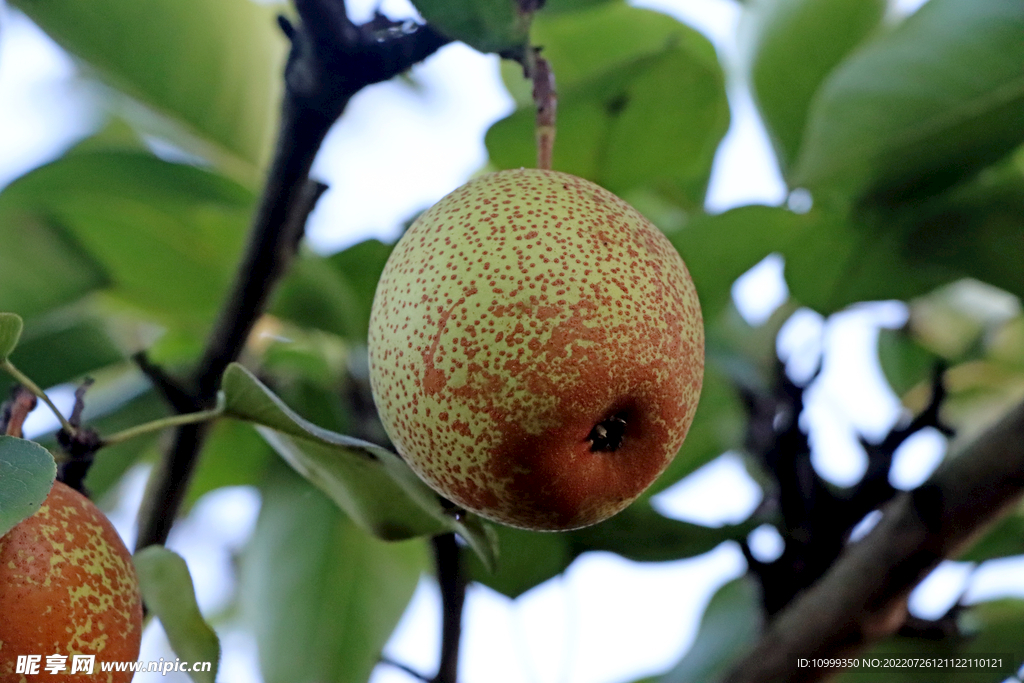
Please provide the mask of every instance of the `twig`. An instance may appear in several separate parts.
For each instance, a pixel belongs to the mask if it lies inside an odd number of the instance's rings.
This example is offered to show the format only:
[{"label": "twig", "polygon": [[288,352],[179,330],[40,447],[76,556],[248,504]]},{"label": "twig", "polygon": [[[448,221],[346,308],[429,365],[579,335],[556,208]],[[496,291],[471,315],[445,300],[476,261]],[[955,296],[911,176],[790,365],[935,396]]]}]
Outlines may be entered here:
[{"label": "twig", "polygon": [[143,373],[150,381],[158,392],[171,407],[178,413],[187,413],[196,410],[195,401],[192,394],[184,388],[176,379],[172,377],[162,368],[152,363],[144,351],[133,354],[132,359]]},{"label": "twig", "polygon": [[409,666],[394,660],[384,655],[380,655],[379,662],[400,670],[409,675],[409,676],[425,683],[430,683],[430,678],[418,672]]},{"label": "twig", "polygon": [[35,394],[21,385],[15,385],[9,401],[5,401],[2,407],[2,415],[0,415],[0,434],[23,438],[23,425],[28,416],[35,408],[38,400]]},{"label": "twig", "polygon": [[82,428],[81,421],[85,406],[85,395],[93,383],[92,378],[88,378],[75,390],[75,401],[68,422],[75,428],[74,433],[62,428],[56,433],[56,439],[68,458],[58,464],[57,480],[63,483],[84,495],[88,495],[84,481],[93,463],[96,452],[102,445],[97,432],[90,428]]},{"label": "twig", "polygon": [[[275,286],[294,256],[307,216],[326,187],[308,180],[309,171],[322,141],[353,95],[364,87],[399,74],[450,41],[426,25],[408,29],[379,15],[364,25],[355,25],[348,19],[343,1],[335,0],[295,0],[302,23],[298,28],[282,17],[278,23],[293,44],[285,71],[286,86],[276,150],[237,275],[206,345],[201,361],[185,386],[193,399],[189,411],[211,409],[226,366],[238,358],[256,321],[261,316]],[[154,473],[149,493],[140,515],[139,548],[164,542],[181,503],[207,433],[207,422],[180,427],[168,452]]]},{"label": "twig", "polygon": [[754,648],[725,679],[726,683],[792,683],[821,680],[831,670],[795,667],[796,658],[839,658],[853,655],[875,642],[897,631],[904,623],[908,593],[944,558],[954,556],[987,526],[1018,503],[1024,493],[1024,402],[944,464],[924,485],[909,493],[900,495],[884,508],[882,520],[865,538],[851,546],[822,578],[779,614]]},{"label": "twig", "polygon": [[443,605],[441,656],[437,675],[432,679],[432,683],[457,683],[457,679],[463,608],[466,594],[467,580],[462,561],[462,552],[453,533],[436,536],[432,539],[438,581]]},{"label": "twig", "polygon": [[942,422],[939,412],[947,396],[947,391],[944,381],[945,363],[940,362],[935,364],[932,370],[932,396],[926,408],[905,425],[894,427],[880,443],[871,443],[862,437],[859,441],[868,458],[867,470],[859,483],[855,486],[850,501],[853,506],[853,513],[858,519],[893,497],[897,491],[888,480],[895,453],[906,440],[926,427],[932,427],[948,438],[954,436],[954,430]]}]

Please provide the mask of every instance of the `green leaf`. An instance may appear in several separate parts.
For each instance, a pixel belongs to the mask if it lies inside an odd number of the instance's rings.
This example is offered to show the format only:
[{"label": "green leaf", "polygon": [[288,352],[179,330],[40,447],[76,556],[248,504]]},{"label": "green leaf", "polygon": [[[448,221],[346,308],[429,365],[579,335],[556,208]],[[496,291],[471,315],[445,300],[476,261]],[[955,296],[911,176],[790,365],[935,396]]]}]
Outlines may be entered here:
[{"label": "green leaf", "polygon": [[[125,355],[110,337],[103,322],[99,318],[77,309],[56,311],[48,315],[30,320],[18,346],[11,355],[11,361],[25,374],[42,387],[50,387],[75,380],[85,375],[125,360]],[[10,385],[0,376],[0,393],[5,392]]]},{"label": "green leaf", "polygon": [[782,208],[752,205],[732,209],[721,214],[699,216],[691,220],[681,229],[668,235],[669,239],[681,254],[697,289],[705,319],[714,319],[732,300],[732,287],[735,280],[770,254],[784,251],[788,245],[813,227],[817,218],[808,214],[797,214]]},{"label": "green leaf", "polygon": [[594,6],[604,4],[617,4],[617,0],[546,0],[543,7],[543,12],[538,15],[538,17],[547,17],[554,13],[571,12],[588,9]]},{"label": "green leaf", "polygon": [[790,168],[797,157],[812,98],[827,75],[859,44],[875,30],[886,9],[886,0],[760,0],[752,3],[745,19],[746,48],[750,55],[750,78],[753,92],[783,169]]},{"label": "green leaf", "polygon": [[621,2],[599,2],[583,11],[550,13],[550,1],[535,18],[531,32],[532,43],[542,47],[542,55],[551,63],[558,87],[562,90],[626,66],[645,57],[655,56],[672,47],[682,47],[695,58],[709,65],[718,64],[714,47],[696,30],[661,12],[634,7]]},{"label": "green leaf", "polygon": [[277,292],[272,312],[297,324],[330,332],[354,342],[366,343],[371,306],[378,280],[393,247],[376,240],[367,240],[326,258],[307,253],[297,260]]},{"label": "green leaf", "polygon": [[693,557],[710,551],[724,541],[745,538],[756,525],[752,523],[712,528],[671,519],[658,514],[647,502],[641,502],[632,505],[617,515],[599,524],[572,532],[572,542],[577,554],[584,551],[609,551],[631,560],[641,562],[661,562]]},{"label": "green leaf", "polygon": [[936,355],[925,348],[907,334],[906,330],[883,329],[878,331],[877,348],[879,363],[887,381],[897,396],[902,396],[909,390],[928,378],[938,359]]},{"label": "green leaf", "polygon": [[521,11],[519,0],[412,0],[415,6],[427,21],[446,36],[461,41],[482,52],[513,54],[524,51],[528,41],[531,13]]},{"label": "green leaf", "polygon": [[[358,331],[362,326],[361,315],[362,303],[347,280],[332,268],[327,259],[314,254],[305,254],[296,260],[276,292],[270,312],[274,315],[303,327],[324,330],[351,340],[359,339]],[[367,332],[364,328],[361,339],[365,342]],[[370,302],[365,302],[367,309]]]},{"label": "green leaf", "polygon": [[58,0],[16,0],[11,4],[23,11],[62,46],[94,67],[106,81],[172,119],[189,137],[198,138],[192,145],[180,132],[175,141],[215,161],[236,176],[255,182],[259,167],[268,159],[281,91],[281,77],[288,44],[273,20],[280,8],[246,0],[152,0],[143,4],[126,0],[94,0],[70,5]]},{"label": "green leaf", "polygon": [[0,313],[0,361],[6,361],[17,345],[23,330],[23,322],[19,315],[11,313]]},{"label": "green leaf", "polygon": [[951,365],[985,359],[1024,369],[1024,318],[1020,313],[1019,300],[1011,294],[973,279],[961,279],[909,302],[909,317],[904,333],[929,353]]},{"label": "green leaf", "polygon": [[905,232],[886,225],[856,224],[841,215],[815,210],[808,214],[812,221],[802,235],[791,241],[784,251],[786,280],[794,299],[826,315],[856,302],[895,299],[907,300],[960,277],[960,272],[945,265],[919,260],[913,253],[918,246],[906,238]]},{"label": "green leaf", "polygon": [[453,531],[459,533],[490,566],[494,562],[492,543],[483,524],[467,513],[462,521],[442,504],[442,500],[413,473],[399,456],[380,446],[325,430],[301,418],[241,365],[233,364],[226,371],[223,382],[226,416],[255,423],[265,439],[294,469],[327,494],[362,528],[384,539],[394,540]]},{"label": "green leaf", "polygon": [[1024,280],[1020,276],[1020,264],[1024,262],[1024,244],[1015,238],[1024,227],[1018,207],[1024,199],[1024,182],[1017,171],[1000,167],[982,174],[976,181],[943,193],[929,201],[903,207],[898,211],[870,211],[851,215],[839,210],[819,206],[802,215],[780,207],[749,206],[695,219],[669,236],[687,263],[702,301],[706,320],[712,320],[717,308],[730,301],[731,286],[737,276],[770,252],[780,252],[785,258],[786,280],[794,299],[826,315],[856,302],[893,299],[907,300],[927,293],[937,287],[970,276],[1024,296]]},{"label": "green leaf", "polygon": [[745,576],[728,582],[717,591],[706,608],[695,640],[681,661],[662,676],[656,679],[657,683],[706,683],[720,679],[729,669],[733,662],[753,645],[760,632],[763,617],[759,597],[759,590],[751,576]]},{"label": "green leaf", "polygon": [[56,465],[53,458],[49,452],[36,443],[10,436],[0,435],[0,537],[5,534],[23,520],[33,515],[40,507],[52,488],[56,475]]},{"label": "green leaf", "polygon": [[365,341],[369,320],[371,304],[382,272],[395,244],[387,244],[375,239],[371,239],[358,243],[327,258],[328,262],[338,275],[345,279],[355,294],[360,309],[357,314],[355,327],[361,341]]},{"label": "green leaf", "polygon": [[161,546],[151,546],[138,551],[133,557],[143,597],[147,607],[160,621],[173,650],[182,660],[190,662],[211,662],[212,666],[210,672],[190,672],[190,676],[195,683],[214,683],[219,663],[220,651],[219,639],[214,631],[203,618],[195,598],[194,587],[187,565],[179,555]]},{"label": "green leaf", "polygon": [[35,170],[8,186],[0,195],[0,224],[12,230],[39,230],[38,225],[58,225],[75,239],[79,250],[101,264],[112,282],[111,295],[172,329],[201,338],[219,305],[244,239],[254,198],[248,190],[214,173],[190,166],[169,163],[142,152],[85,151],[71,154]]},{"label": "green leaf", "polygon": [[[696,37],[662,46],[660,50],[612,67],[586,80],[560,89],[558,129],[552,167],[591,180],[621,196],[637,189],[652,189],[688,210],[701,208],[715,151],[728,126],[729,116],[721,68],[707,53],[706,40]],[[535,166],[534,110],[526,106],[492,126],[485,137],[492,163],[500,169]]]},{"label": "green leaf", "polygon": [[499,551],[494,571],[488,570],[476,555],[469,556],[468,562],[470,577],[513,599],[534,587],[563,572],[571,563],[576,556],[571,546],[571,534],[541,533],[497,525],[495,529]]},{"label": "green leaf", "polygon": [[534,587],[563,572],[582,553],[594,551],[612,552],[631,560],[641,562],[661,562],[693,557],[710,551],[726,540],[745,538],[755,525],[748,523],[717,528],[706,527],[669,519],[656,512],[646,500],[640,500],[612,518],[594,526],[559,534],[533,532],[499,526],[495,527],[499,551],[495,570],[487,570],[478,559],[472,559],[469,564],[471,577],[511,598],[515,598]]},{"label": "green leaf", "polygon": [[365,683],[383,647],[402,614],[428,561],[423,542],[384,543],[362,532],[340,513],[333,503],[279,464],[269,473],[261,490],[262,504],[256,528],[243,557],[240,579],[241,612],[257,638],[263,678],[266,683]]},{"label": "green leaf", "polygon": [[1024,141],[1024,74],[1019,66],[1024,62],[1024,9],[1018,0],[932,0],[891,32],[862,47],[829,76],[814,101],[793,181],[815,189],[828,186],[868,193],[887,202],[950,185],[1011,152]]},{"label": "green leaf", "polygon": [[273,456],[272,447],[247,423],[231,420],[223,420],[215,423],[203,449],[203,453],[189,486],[184,505],[186,510],[205,494],[222,487],[233,486],[255,485],[262,481],[269,463]]},{"label": "green leaf", "polygon": [[9,436],[0,435],[0,537],[19,523],[35,514],[49,494],[57,474],[57,466],[49,452],[36,442]]},{"label": "green leaf", "polygon": [[0,243],[4,244],[0,252],[0,310],[16,311],[23,316],[30,318],[57,307],[77,301],[87,294],[109,284],[109,277],[101,264],[89,255],[67,230],[50,218],[21,208],[5,207],[5,193],[0,195]]},{"label": "green leaf", "polygon": [[1018,239],[1024,230],[1024,213],[1019,209],[1024,203],[1024,177],[1013,165],[1005,164],[985,171],[974,181],[948,191],[922,204],[909,207],[895,217],[898,222],[907,226],[904,251],[909,261],[958,273],[998,287],[1019,297],[1024,297],[1024,278],[1021,273],[1024,262],[1024,244]]}]

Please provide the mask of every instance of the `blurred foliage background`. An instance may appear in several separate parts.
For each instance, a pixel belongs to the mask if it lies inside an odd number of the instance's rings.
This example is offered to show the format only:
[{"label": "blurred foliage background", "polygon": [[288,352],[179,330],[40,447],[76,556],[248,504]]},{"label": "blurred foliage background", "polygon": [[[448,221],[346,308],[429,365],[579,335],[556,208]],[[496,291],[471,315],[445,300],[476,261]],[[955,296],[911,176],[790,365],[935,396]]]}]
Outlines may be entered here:
[{"label": "blurred foliage background", "polygon": [[[432,571],[425,536],[454,528],[471,544],[471,578],[513,598],[561,573],[582,553],[604,550],[639,562],[663,562],[700,555],[725,542],[743,543],[754,527],[774,525],[790,548],[797,530],[778,506],[762,505],[743,523],[712,528],[668,519],[649,500],[727,451],[740,452],[771,502],[789,494],[751,433],[760,406],[797,387],[775,350],[778,331],[795,312],[811,310],[827,318],[866,301],[901,300],[909,312],[905,326],[880,333],[877,353],[886,377],[910,415],[923,412],[933,397],[935,367],[944,368],[940,424],[955,434],[948,454],[1024,396],[1024,75],[1024,4],[1017,0],[932,0],[906,19],[893,19],[884,0],[746,0],[740,30],[743,63],[726,65],[703,34],[670,16],[615,0],[550,0],[528,28],[519,25],[505,0],[415,1],[425,17],[482,51],[501,51],[531,41],[551,61],[559,84],[559,115],[554,167],[597,182],[635,205],[663,230],[685,259],[701,297],[707,331],[708,366],[702,400],[688,439],[672,466],[645,497],[616,518],[589,529],[552,536],[496,527],[472,519],[455,524],[383,454],[374,472],[336,463],[387,445],[369,396],[365,344],[371,299],[391,245],[371,239],[330,255],[303,248],[252,336],[227,389],[230,419],[218,420],[187,494],[187,505],[224,486],[254,485],[262,501],[258,524],[239,561],[237,594],[221,614],[204,615],[214,624],[242,619],[258,641],[266,683],[365,682],[423,574]],[[70,4],[53,0],[8,0],[76,58],[87,78],[100,82],[109,102],[96,130],[54,160],[19,177],[0,192],[0,310],[19,314],[25,328],[9,359],[44,388],[95,378],[84,419],[103,434],[171,414],[131,358],[140,351],[172,373],[195,362],[235,269],[272,148],[287,44],[273,17],[294,10],[242,0],[94,0]],[[704,209],[712,165],[731,120],[726,81],[750,88],[791,196],[782,206],[751,205],[713,214]],[[652,681],[714,681],[756,636],[769,583],[757,571],[725,585],[708,604],[695,645],[678,665]],[[1007,599],[958,608],[955,633],[926,645],[942,652],[1008,652],[1024,663],[1024,601]],[[533,108],[520,65],[505,60],[501,76],[518,108],[487,130],[488,170],[534,165]],[[739,316],[731,295],[735,280],[773,253],[783,259],[790,300],[761,326]],[[101,450],[85,483],[103,501],[136,464],[156,462],[163,442],[150,435]],[[979,539],[963,558],[976,563],[1024,554],[1024,509],[1019,508]],[[880,646],[886,652],[921,652],[921,638],[906,634]],[[906,671],[891,680],[939,682],[957,673]],[[799,421],[768,423],[777,438]],[[845,534],[871,507],[834,533]]]}]

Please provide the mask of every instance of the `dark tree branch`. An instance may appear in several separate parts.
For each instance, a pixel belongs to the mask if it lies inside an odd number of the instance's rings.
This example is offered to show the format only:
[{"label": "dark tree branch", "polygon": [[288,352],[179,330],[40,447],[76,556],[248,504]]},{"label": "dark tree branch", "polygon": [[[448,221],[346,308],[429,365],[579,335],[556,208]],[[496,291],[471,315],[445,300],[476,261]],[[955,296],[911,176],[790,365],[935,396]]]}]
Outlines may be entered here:
[{"label": "dark tree branch", "polygon": [[890,483],[889,476],[895,453],[907,439],[921,430],[931,426],[947,437],[954,436],[954,431],[943,423],[939,416],[939,411],[947,395],[944,379],[945,364],[940,362],[935,365],[932,372],[932,396],[926,408],[905,425],[894,427],[880,443],[873,444],[861,438],[860,443],[868,458],[868,467],[861,481],[854,487],[850,500],[852,506],[852,514],[859,519],[893,497],[897,491]]},{"label": "dark tree branch", "polygon": [[850,546],[824,576],[777,615],[757,645],[725,679],[726,683],[790,683],[821,680],[830,670],[795,667],[795,657],[820,658],[847,657],[898,631],[905,623],[907,598],[912,589],[943,559],[960,553],[974,537],[1019,502],[1024,492],[1024,402],[942,465],[929,481],[912,492],[898,496],[884,508],[882,520],[864,539]]},{"label": "dark tree branch", "polygon": [[939,641],[947,641],[951,639],[963,637],[959,624],[959,616],[965,607],[959,602],[951,607],[946,613],[937,619],[926,619],[907,614],[904,622],[898,630],[898,634],[905,637]]},{"label": "dark tree branch", "polygon": [[453,533],[435,536],[432,541],[443,610],[441,656],[437,675],[432,679],[432,683],[457,683],[457,674],[462,625],[462,616],[467,586],[467,579],[463,564],[462,552]]},{"label": "dark tree branch", "polygon": [[411,677],[425,683],[430,683],[430,678],[418,672],[411,667],[383,655],[379,658],[379,662],[395,668],[407,674]]},{"label": "dark tree branch", "polygon": [[82,417],[85,407],[85,395],[94,382],[93,378],[86,378],[79,387],[75,390],[75,401],[73,405],[72,412],[68,419],[69,423],[76,428],[81,427]]},{"label": "dark tree branch", "polygon": [[797,385],[786,373],[783,364],[776,363],[772,390],[740,389],[749,414],[745,446],[759,460],[774,483],[766,492],[761,511],[774,520],[785,541],[782,555],[770,563],[757,562],[744,547],[751,571],[758,577],[762,587],[762,603],[768,616],[776,614],[800,592],[819,578],[841,553],[849,531],[864,514],[855,518],[849,514],[847,502],[817,474],[811,462],[811,451],[807,435],[800,427],[799,419],[804,407],[803,397],[806,386]]},{"label": "dark tree branch", "polygon": [[75,401],[68,422],[76,430],[72,433],[62,427],[56,434],[56,440],[68,457],[58,465],[57,480],[82,493],[88,495],[84,485],[84,480],[93,463],[96,451],[101,447],[102,441],[95,430],[81,427],[82,415],[85,408],[85,394],[94,382],[88,377],[75,391]]},{"label": "dark tree branch", "polygon": [[939,410],[946,396],[942,365],[936,365],[933,375],[933,395],[930,404],[912,420],[891,430],[880,443],[861,442],[868,457],[868,467],[862,480],[853,488],[839,489],[827,483],[812,466],[809,442],[799,423],[805,387],[795,384],[778,363],[772,390],[740,388],[749,415],[745,444],[748,451],[760,461],[773,481],[758,512],[776,524],[785,541],[781,556],[769,563],[758,561],[744,548],[750,570],[756,575],[762,585],[762,600],[767,616],[772,617],[786,607],[795,597],[821,578],[845,549],[854,528],[867,514],[885,504],[899,492],[888,481],[895,451],[912,435],[925,427],[935,427],[947,435],[952,432],[939,421]]},{"label": "dark tree branch", "polygon": [[23,425],[28,416],[35,408],[37,404],[37,398],[32,392],[20,385],[15,385],[12,390],[10,399],[0,406],[0,434],[23,438]]},{"label": "dark tree branch", "polygon": [[185,413],[197,410],[193,394],[186,390],[178,380],[171,376],[162,368],[152,363],[144,351],[133,354],[132,359],[143,374],[147,377],[164,400],[178,413]]},{"label": "dark tree branch", "polygon": [[[212,407],[226,366],[238,358],[256,321],[263,313],[275,287],[296,252],[307,217],[325,186],[309,181],[309,170],[324,138],[353,95],[366,86],[389,79],[421,61],[449,41],[430,27],[391,22],[380,15],[360,26],[348,20],[343,0],[296,0],[296,6],[302,23],[299,27],[282,18],[279,23],[292,45],[285,71],[285,93],[276,150],[238,272],[208,340],[202,358],[189,379],[180,385],[170,382],[157,383],[179,413]],[[185,493],[209,427],[204,424],[179,427],[171,447],[154,474],[140,518],[138,547],[164,543]],[[146,373],[159,379],[162,374]]]},{"label": "dark tree branch", "polygon": [[[210,338],[196,374],[198,409],[210,409],[220,386],[221,376],[228,365],[239,357],[253,327],[263,312],[275,286],[286,271],[297,250],[307,217],[327,187],[320,183],[306,179],[316,150],[323,139],[322,135],[315,140],[308,140],[307,157],[297,168],[295,158],[289,154],[279,154],[271,173],[272,184],[268,183],[257,215],[256,228],[251,235],[234,285]],[[308,129],[304,132],[296,130],[282,137],[299,138],[309,133]]]}]

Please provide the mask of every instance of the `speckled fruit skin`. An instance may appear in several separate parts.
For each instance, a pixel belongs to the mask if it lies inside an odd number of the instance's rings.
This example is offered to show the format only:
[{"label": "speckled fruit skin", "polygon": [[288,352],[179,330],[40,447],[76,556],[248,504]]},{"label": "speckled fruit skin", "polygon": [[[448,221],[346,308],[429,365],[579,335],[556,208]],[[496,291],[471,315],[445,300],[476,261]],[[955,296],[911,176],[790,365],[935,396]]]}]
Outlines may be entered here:
[{"label": "speckled fruit skin", "polygon": [[[497,522],[526,529],[567,530],[596,523],[622,510],[646,489],[669,464],[683,442],[697,405],[703,376],[704,340],[698,297],[682,259],[661,232],[625,202],[589,181],[555,171],[521,169],[494,173],[470,181],[421,215],[397,244],[383,272],[374,299],[369,332],[370,374],[375,401],[386,431],[409,465],[434,489],[452,501]],[[618,449],[594,450],[593,429],[616,415],[626,421]]]},{"label": "speckled fruit skin", "polygon": [[[0,683],[60,682],[65,683],[129,683],[132,672],[100,672],[100,661],[134,661],[138,658],[142,629],[142,602],[131,556],[108,519],[84,496],[58,481],[38,511],[0,538]],[[69,674],[72,654],[96,654],[94,675]],[[15,674],[17,655],[43,655],[38,675]],[[45,671],[46,655],[67,654],[67,671],[54,675]]]}]

